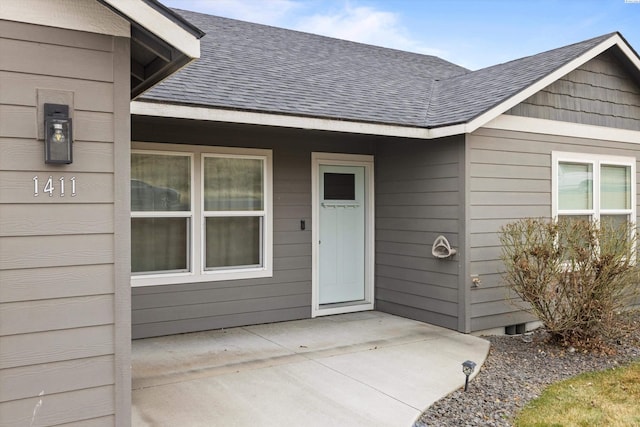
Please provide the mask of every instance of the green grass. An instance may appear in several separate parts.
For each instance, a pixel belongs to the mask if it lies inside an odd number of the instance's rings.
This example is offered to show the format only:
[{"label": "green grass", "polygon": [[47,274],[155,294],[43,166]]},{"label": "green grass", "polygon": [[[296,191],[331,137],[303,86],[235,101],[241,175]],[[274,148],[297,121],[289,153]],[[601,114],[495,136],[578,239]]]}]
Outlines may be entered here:
[{"label": "green grass", "polygon": [[543,426],[553,427],[558,426],[568,427],[573,426],[608,426],[617,427],[640,426],[640,360],[630,365],[599,372],[586,373],[571,379],[554,384],[545,389],[540,397],[530,402],[517,416],[514,422],[516,427]]}]

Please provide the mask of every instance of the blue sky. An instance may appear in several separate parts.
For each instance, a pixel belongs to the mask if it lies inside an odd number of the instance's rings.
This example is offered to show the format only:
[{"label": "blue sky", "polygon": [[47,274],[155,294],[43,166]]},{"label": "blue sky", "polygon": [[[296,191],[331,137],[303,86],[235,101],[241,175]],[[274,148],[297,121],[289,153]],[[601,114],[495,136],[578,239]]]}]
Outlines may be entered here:
[{"label": "blue sky", "polygon": [[636,51],[640,53],[640,0],[232,0],[159,0],[167,6],[314,33],[376,45],[435,55],[471,69],[476,69],[544,51],[619,30]]}]

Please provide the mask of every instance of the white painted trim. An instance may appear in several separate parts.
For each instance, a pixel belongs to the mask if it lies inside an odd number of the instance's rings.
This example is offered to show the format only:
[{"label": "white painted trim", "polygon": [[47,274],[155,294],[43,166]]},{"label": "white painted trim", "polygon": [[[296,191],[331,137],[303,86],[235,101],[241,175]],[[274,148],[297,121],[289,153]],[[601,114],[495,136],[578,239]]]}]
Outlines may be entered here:
[{"label": "white painted trim", "polygon": [[467,132],[467,125],[462,124],[430,129],[422,128],[330,119],[258,112],[253,112],[223,109],[137,101],[131,101],[131,111],[132,115],[150,116],[234,123],[272,126],[314,130],[321,130],[351,133],[421,139],[431,139],[461,134]]},{"label": "white painted trim", "polygon": [[[630,216],[630,221],[635,224],[637,207],[636,204],[637,197],[636,184],[636,165],[637,159],[633,157],[614,156],[598,154],[552,151],[552,218],[556,219],[560,215],[590,215],[598,222],[601,215],[614,214],[625,214]],[[558,179],[559,163],[566,162],[588,164],[592,164],[593,184],[593,209],[560,211],[558,207],[559,200],[558,199],[559,194]],[[630,169],[630,177],[631,181],[630,186],[630,208],[622,210],[601,209],[600,204],[600,191],[601,169],[602,165],[613,165],[628,166]]]},{"label": "white painted trim", "polygon": [[150,6],[142,0],[102,0],[160,38],[176,48],[191,58],[200,58],[200,43],[198,38],[172,21],[161,13]]},{"label": "white painted trim", "polygon": [[539,134],[552,135],[620,142],[640,144],[640,131],[621,129],[550,120],[517,116],[513,115],[501,115],[482,126],[483,128],[512,131],[526,132]]},{"label": "white painted trim", "polygon": [[527,87],[522,91],[482,114],[467,124],[467,132],[471,133],[480,127],[485,126],[487,122],[491,121],[501,114],[520,103],[570,72],[584,64],[610,48],[616,45],[621,49],[632,63],[640,70],[640,61],[620,36],[616,33],[582,55],[578,57],[531,85]]},{"label": "white painted trim", "polygon": [[[312,152],[312,317],[360,311],[370,310],[374,309],[375,291],[375,219],[374,156],[366,155]],[[332,306],[328,308],[320,308],[319,299],[319,199],[319,169],[321,165],[363,166],[365,170],[365,196],[366,200],[365,213],[365,299],[362,303]]]},{"label": "white painted trim", "polygon": [[[273,277],[273,175],[272,150],[229,147],[207,146],[138,142],[132,142],[132,152],[148,152],[156,154],[185,155],[190,155],[192,159],[191,189],[192,211],[163,214],[162,217],[191,217],[190,249],[190,272],[180,272],[156,274],[147,274],[131,275],[131,287],[164,285]],[[202,163],[206,154],[224,155],[264,159],[265,165],[265,180],[264,184],[265,204],[263,214],[264,221],[263,246],[263,266],[258,267],[234,268],[219,270],[204,270],[204,225],[205,217],[203,209],[203,196]],[[149,212],[132,212],[131,217],[151,217],[158,216]],[[234,211],[232,215],[238,214]]]},{"label": "white painted trim", "polygon": [[5,0],[0,8],[0,19],[38,25],[123,37],[130,38],[130,22],[123,18],[96,1],[76,0]]},{"label": "white painted trim", "polygon": [[252,112],[214,108],[199,107],[136,101],[131,101],[131,114],[138,115],[190,119],[197,120],[249,124],[292,128],[333,131],[351,133],[426,139],[430,138],[428,129],[398,126],[329,119],[306,117],[270,113]]}]

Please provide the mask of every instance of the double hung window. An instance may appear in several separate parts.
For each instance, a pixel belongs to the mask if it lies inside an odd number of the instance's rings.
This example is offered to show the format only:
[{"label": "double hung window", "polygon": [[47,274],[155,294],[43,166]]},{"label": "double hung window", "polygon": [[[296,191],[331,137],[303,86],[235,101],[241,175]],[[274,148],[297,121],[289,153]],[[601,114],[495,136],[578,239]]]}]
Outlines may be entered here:
[{"label": "double hung window", "polygon": [[560,220],[567,217],[576,217],[599,222],[608,222],[614,225],[620,225],[624,223],[635,222],[636,213],[635,190],[635,158],[618,157],[569,153],[553,152],[553,216]]},{"label": "double hung window", "polygon": [[189,147],[189,152],[178,146],[170,146],[173,151],[154,150],[158,145],[137,143],[131,155],[131,194],[132,282],[133,286],[234,279],[272,276],[271,152],[267,150],[234,149],[217,147]]}]

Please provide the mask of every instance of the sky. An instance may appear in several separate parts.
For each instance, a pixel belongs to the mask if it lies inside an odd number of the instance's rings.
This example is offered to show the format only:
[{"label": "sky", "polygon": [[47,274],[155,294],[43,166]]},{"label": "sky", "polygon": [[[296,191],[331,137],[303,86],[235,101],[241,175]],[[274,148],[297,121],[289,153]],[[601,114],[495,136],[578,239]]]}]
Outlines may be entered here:
[{"label": "sky", "polygon": [[534,54],[612,32],[619,31],[636,51],[640,53],[640,0],[159,0],[166,6],[323,35],[370,44],[437,56],[473,70]]}]

